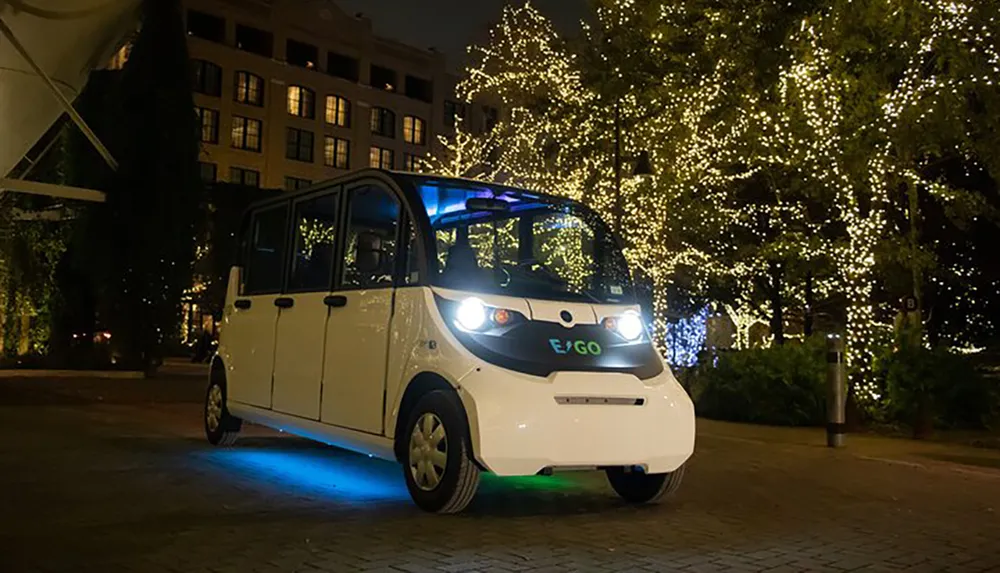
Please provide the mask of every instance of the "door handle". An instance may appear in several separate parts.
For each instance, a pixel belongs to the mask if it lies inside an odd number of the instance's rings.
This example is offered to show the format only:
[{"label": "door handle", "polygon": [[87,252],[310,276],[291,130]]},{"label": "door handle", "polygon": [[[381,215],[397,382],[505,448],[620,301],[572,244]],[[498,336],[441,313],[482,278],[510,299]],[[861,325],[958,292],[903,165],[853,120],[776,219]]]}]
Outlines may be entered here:
[{"label": "door handle", "polygon": [[324,302],[327,306],[336,308],[345,307],[347,304],[347,297],[342,295],[329,295],[324,298]]},{"label": "door handle", "polygon": [[294,306],[294,299],[289,297],[279,297],[274,300],[274,305],[279,308],[285,309],[290,308]]},{"label": "door handle", "polygon": [[234,308],[241,310],[246,310],[252,307],[252,301],[249,299],[239,299],[234,302]]}]

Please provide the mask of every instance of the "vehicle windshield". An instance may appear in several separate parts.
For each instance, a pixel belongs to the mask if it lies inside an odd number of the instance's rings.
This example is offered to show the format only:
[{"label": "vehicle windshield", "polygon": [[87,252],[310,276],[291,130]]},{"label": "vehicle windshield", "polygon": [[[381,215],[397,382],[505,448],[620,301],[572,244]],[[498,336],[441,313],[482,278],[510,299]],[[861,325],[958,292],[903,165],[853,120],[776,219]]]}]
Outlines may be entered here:
[{"label": "vehicle windshield", "polygon": [[448,288],[528,298],[600,303],[633,303],[634,292],[624,258],[605,224],[592,211],[573,201],[469,183],[460,187],[453,182],[421,184],[419,192],[434,232],[436,252],[435,284]]}]

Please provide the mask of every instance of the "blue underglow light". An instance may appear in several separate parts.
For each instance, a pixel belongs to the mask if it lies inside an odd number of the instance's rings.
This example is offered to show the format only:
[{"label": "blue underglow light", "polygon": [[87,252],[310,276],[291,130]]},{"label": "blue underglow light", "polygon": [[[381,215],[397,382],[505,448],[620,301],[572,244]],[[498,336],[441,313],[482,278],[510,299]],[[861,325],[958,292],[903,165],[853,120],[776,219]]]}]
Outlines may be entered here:
[{"label": "blue underglow light", "polygon": [[306,494],[322,498],[345,502],[405,501],[409,498],[400,466],[394,463],[378,460],[332,448],[310,447],[279,448],[242,448],[212,451],[204,455],[212,462],[220,465],[233,474],[291,494]]}]

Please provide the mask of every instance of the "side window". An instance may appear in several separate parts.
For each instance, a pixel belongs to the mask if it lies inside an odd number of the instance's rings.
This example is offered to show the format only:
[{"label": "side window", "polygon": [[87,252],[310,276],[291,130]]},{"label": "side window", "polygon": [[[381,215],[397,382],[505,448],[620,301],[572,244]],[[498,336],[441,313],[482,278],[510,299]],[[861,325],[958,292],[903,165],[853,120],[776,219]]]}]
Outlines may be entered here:
[{"label": "side window", "polygon": [[396,246],[397,228],[399,224],[400,206],[393,194],[387,190],[373,186],[366,186],[350,190],[349,219],[345,246],[342,288],[351,289],[374,288],[391,285],[393,280]]},{"label": "side window", "polygon": [[296,204],[293,234],[295,240],[288,290],[300,292],[305,291],[320,292],[329,290],[332,277],[339,193],[331,192]]},{"label": "side window", "polygon": [[244,295],[266,294],[280,292],[282,283],[287,233],[288,205],[284,205],[255,213],[252,219],[248,244],[247,269],[244,284]]}]

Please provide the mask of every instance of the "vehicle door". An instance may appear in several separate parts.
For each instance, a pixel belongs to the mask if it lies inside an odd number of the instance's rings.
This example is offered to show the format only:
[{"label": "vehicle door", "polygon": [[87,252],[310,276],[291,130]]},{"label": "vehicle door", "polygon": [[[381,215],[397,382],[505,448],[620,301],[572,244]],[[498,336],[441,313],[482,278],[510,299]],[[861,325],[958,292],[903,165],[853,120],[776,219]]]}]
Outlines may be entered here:
[{"label": "vehicle door", "polygon": [[252,213],[244,253],[244,264],[239,294],[233,302],[227,328],[227,345],[229,352],[228,395],[231,400],[264,408],[271,408],[272,376],[275,347],[275,332],[279,309],[275,304],[281,293],[285,267],[288,227],[289,203],[281,203]]},{"label": "vehicle door", "polygon": [[330,298],[330,316],[327,323],[323,383],[322,421],[344,427],[374,434],[382,434],[390,323],[393,305],[393,281],[400,224],[400,202],[391,190],[376,184],[369,183],[346,188],[346,209],[344,242],[335,289]]},{"label": "vehicle door", "polygon": [[279,298],[274,372],[273,410],[308,419],[319,420],[326,331],[335,257],[336,238],[340,226],[338,220],[339,187],[307,195],[293,202],[288,281],[284,296]]}]

